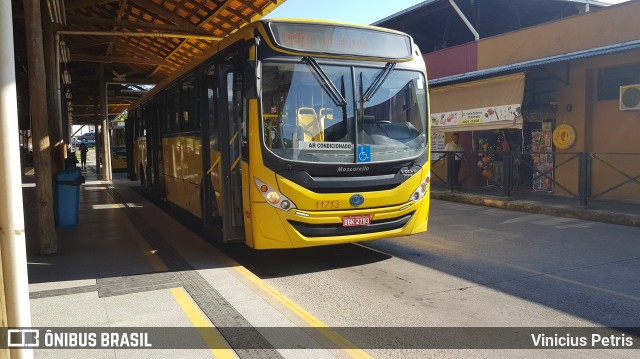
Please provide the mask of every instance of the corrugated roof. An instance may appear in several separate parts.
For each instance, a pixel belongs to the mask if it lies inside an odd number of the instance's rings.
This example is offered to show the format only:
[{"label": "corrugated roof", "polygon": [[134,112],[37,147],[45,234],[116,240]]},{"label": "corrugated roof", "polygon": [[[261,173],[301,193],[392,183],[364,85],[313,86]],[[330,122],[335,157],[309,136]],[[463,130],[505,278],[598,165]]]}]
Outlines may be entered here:
[{"label": "corrugated roof", "polygon": [[[385,22],[410,13],[415,10],[422,8],[440,1],[445,2],[449,2],[449,0],[427,0],[415,5],[391,15],[372,23],[372,25],[378,25]],[[572,3],[587,4],[601,7],[610,6],[614,4],[593,0],[555,0],[558,1],[562,1]]]}]

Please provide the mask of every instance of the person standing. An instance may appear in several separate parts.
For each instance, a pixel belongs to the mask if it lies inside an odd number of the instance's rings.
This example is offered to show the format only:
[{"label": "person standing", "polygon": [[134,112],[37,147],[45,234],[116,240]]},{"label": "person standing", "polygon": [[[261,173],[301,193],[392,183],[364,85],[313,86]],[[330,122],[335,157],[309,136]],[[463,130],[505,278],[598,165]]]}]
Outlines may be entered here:
[{"label": "person standing", "polygon": [[64,161],[65,165],[65,169],[68,169],[76,167],[76,165],[78,162],[75,152],[72,152],[70,148],[68,149],[67,150],[67,156],[65,160]]},{"label": "person standing", "polygon": [[459,143],[459,133],[453,133],[452,138],[450,142],[445,145],[444,151],[453,152],[458,152],[454,154],[453,181],[455,187],[461,187],[461,184],[459,180],[459,174],[462,163],[462,156],[464,151],[463,147]]},{"label": "person standing", "polygon": [[87,157],[88,147],[84,142],[80,144],[78,148],[79,148],[81,157],[81,168],[84,170],[86,170],[86,163]]}]

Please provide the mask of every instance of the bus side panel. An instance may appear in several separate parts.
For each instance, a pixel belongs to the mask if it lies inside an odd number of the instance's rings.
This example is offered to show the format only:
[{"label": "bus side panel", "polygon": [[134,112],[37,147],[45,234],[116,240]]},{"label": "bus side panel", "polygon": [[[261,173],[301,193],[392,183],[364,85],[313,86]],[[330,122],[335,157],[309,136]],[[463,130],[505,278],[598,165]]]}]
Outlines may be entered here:
[{"label": "bus side panel", "polygon": [[[430,199],[431,183],[429,183],[426,193],[421,201],[422,203],[421,207],[417,210],[416,214],[416,218],[420,219],[421,221],[416,222],[412,231],[411,230],[411,234],[421,233],[426,231],[428,226],[428,216],[430,208]],[[431,177],[430,169],[431,165],[430,161],[425,164],[425,169],[427,176]],[[431,158],[429,152],[429,158]]]},{"label": "bus side panel", "polygon": [[[430,192],[427,192],[422,200],[422,203],[420,207],[416,212],[415,217],[419,220],[414,224],[413,230],[409,233],[412,234],[421,233],[427,231],[428,220],[428,216],[430,205]],[[419,219],[425,219],[421,222]]]},{"label": "bus side panel", "polygon": [[210,157],[210,163],[208,171],[210,171],[211,183],[212,189],[215,196],[216,206],[218,216],[224,215],[224,204],[222,195],[221,174],[221,152],[211,148]]},{"label": "bus side panel", "polygon": [[123,155],[116,154],[112,154],[112,169],[113,171],[120,170],[118,171],[126,170],[127,166],[127,157]]},{"label": "bus side panel", "polygon": [[[260,131],[249,131],[249,143],[253,144],[249,147],[251,171],[247,173],[247,183],[243,185],[243,194],[249,194],[250,206],[245,201],[244,206],[245,213],[249,211],[253,235],[251,243],[247,242],[250,247],[257,249],[276,249],[293,248],[293,245],[282,221],[278,213],[280,210],[273,207],[265,201],[264,197],[255,184],[254,179],[258,179],[272,188],[277,189],[278,185],[275,173],[262,164],[262,154],[260,144]],[[259,128],[257,107],[251,106],[250,100],[249,113],[249,128]],[[245,228],[245,235],[252,233]]]},{"label": "bus side panel", "polygon": [[195,184],[189,181],[183,181],[187,207],[186,209],[191,213],[199,218],[203,217],[202,216],[200,200],[200,185]]},{"label": "bus side panel", "polygon": [[183,192],[181,180],[179,180],[179,173],[178,169],[179,163],[176,163],[181,160],[179,150],[177,147],[178,141],[178,137],[166,137],[162,139],[163,145],[164,171],[165,171],[164,175],[166,187],[166,197],[168,201],[180,207],[184,208],[184,204],[182,202],[182,192]]},{"label": "bus side panel", "polygon": [[141,170],[142,167],[143,171],[146,166],[147,161],[146,157],[147,153],[146,138],[144,137],[139,137],[134,140],[134,145],[133,152],[134,160],[133,167],[136,178],[140,180],[144,178]]},{"label": "bus side panel", "polygon": [[278,210],[265,202],[258,203],[254,201],[251,205],[251,219],[253,226],[254,234],[253,232],[254,239],[252,248],[259,249],[278,249],[293,248],[293,245],[282,220],[279,215]]},{"label": "bus side panel", "polygon": [[181,151],[183,155],[183,170],[184,188],[186,199],[187,208],[189,212],[200,218],[202,217],[201,202],[200,187],[202,175],[202,166],[201,141],[193,135],[183,138]]},{"label": "bus side panel", "polygon": [[183,209],[200,218],[202,217],[201,198],[201,192],[200,187],[202,176],[202,160],[201,141],[196,139],[196,135],[163,137],[164,176],[166,188],[166,197],[169,202]]},{"label": "bus side panel", "polygon": [[248,190],[251,185],[250,177],[251,179],[250,171],[250,167],[248,163],[244,161],[241,161],[242,181],[242,199],[243,205],[244,215],[245,243],[250,247],[254,248],[254,242],[252,226],[252,219],[250,191]]}]

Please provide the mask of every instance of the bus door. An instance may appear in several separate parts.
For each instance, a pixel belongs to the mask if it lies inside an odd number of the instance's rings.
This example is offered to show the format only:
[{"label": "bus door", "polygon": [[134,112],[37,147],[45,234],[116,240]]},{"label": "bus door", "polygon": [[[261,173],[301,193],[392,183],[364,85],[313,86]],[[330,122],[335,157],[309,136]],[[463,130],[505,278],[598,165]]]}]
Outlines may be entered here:
[{"label": "bus door", "polygon": [[162,146],[162,133],[163,125],[162,112],[160,107],[162,104],[155,102],[148,108],[151,112],[147,118],[146,124],[149,129],[146,133],[147,159],[147,165],[145,170],[145,174],[147,179],[147,184],[150,188],[152,197],[157,199],[165,197],[164,186],[164,176]]},{"label": "bus door", "polygon": [[226,65],[221,65],[218,70],[219,96],[219,144],[222,157],[221,161],[222,199],[224,211],[223,215],[223,242],[244,242],[245,238],[244,231],[244,226],[242,192],[242,151],[244,108],[244,103],[242,89],[242,68]]}]

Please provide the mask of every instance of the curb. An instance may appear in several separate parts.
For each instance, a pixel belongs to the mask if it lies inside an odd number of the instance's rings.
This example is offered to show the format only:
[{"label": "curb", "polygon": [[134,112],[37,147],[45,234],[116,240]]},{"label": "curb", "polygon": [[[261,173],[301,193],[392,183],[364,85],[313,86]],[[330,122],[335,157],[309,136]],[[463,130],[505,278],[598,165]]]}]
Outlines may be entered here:
[{"label": "curb", "polygon": [[508,199],[492,196],[481,196],[461,193],[449,192],[431,192],[431,198],[441,200],[491,207],[523,212],[553,216],[579,219],[621,225],[636,227],[640,227],[640,215],[607,211],[606,210],[588,209],[582,208],[578,206],[546,204],[538,202],[520,200]]}]

